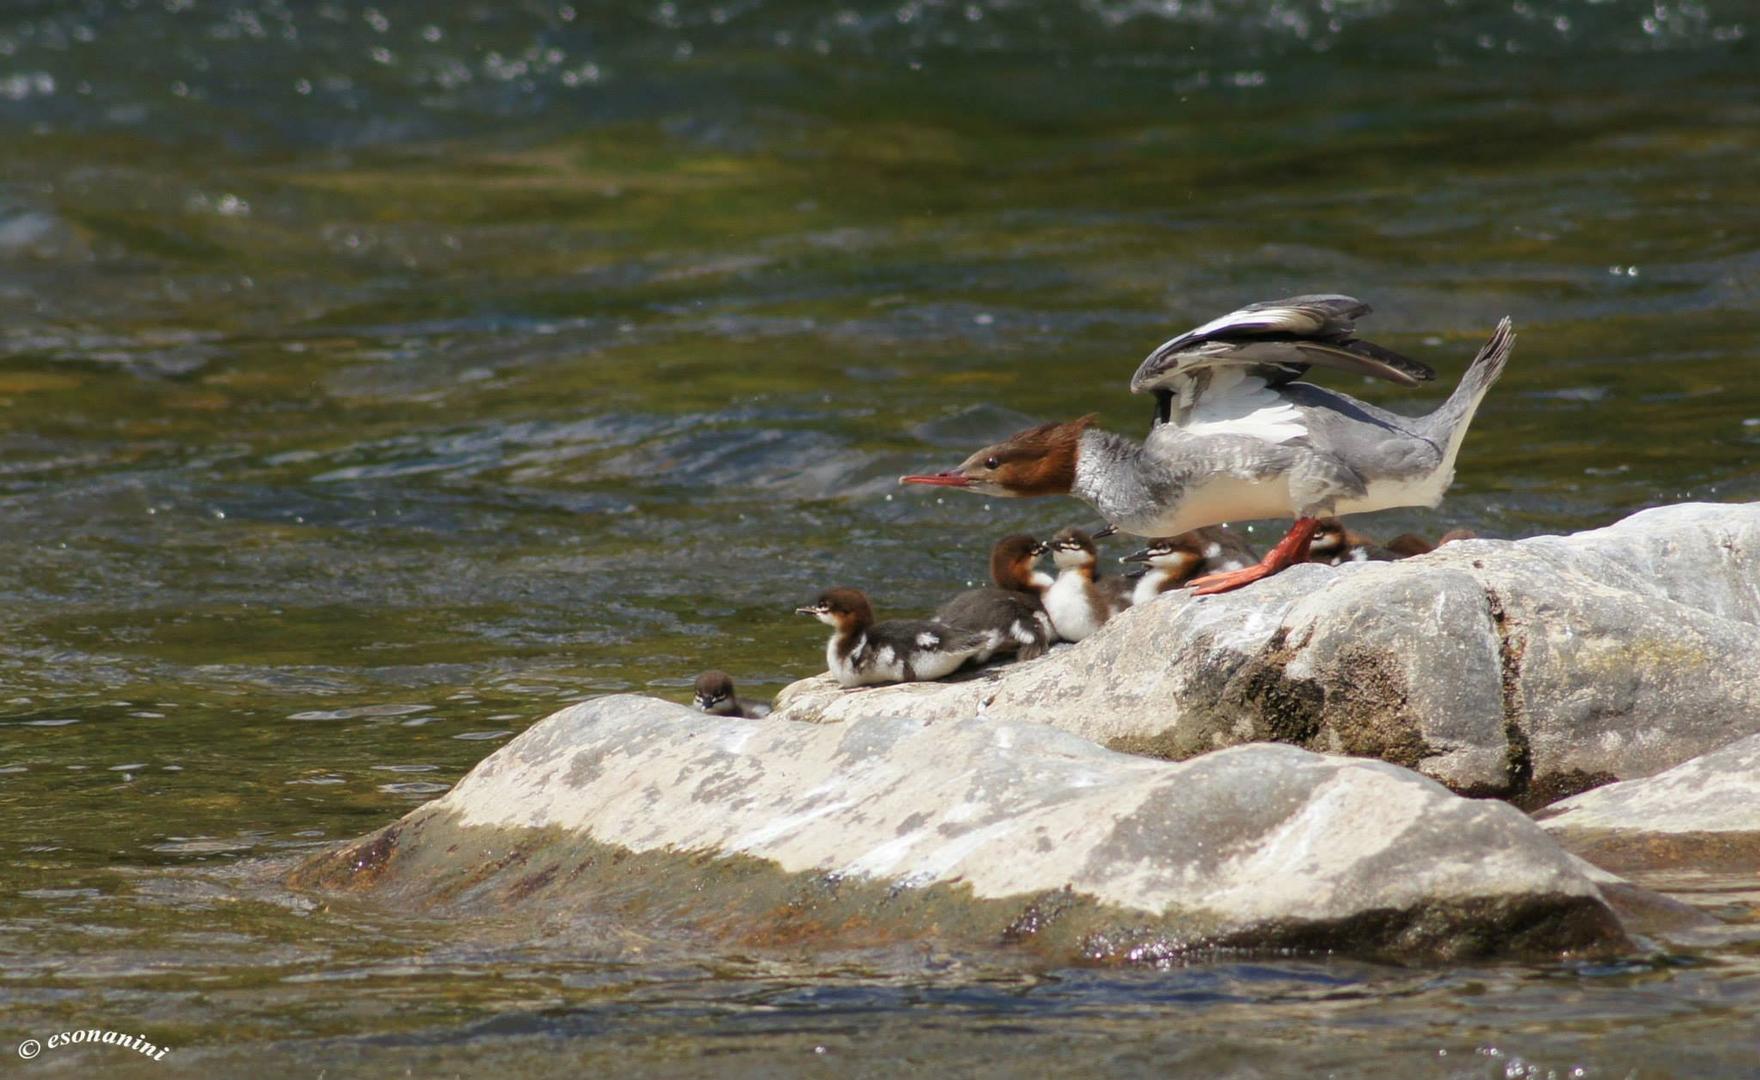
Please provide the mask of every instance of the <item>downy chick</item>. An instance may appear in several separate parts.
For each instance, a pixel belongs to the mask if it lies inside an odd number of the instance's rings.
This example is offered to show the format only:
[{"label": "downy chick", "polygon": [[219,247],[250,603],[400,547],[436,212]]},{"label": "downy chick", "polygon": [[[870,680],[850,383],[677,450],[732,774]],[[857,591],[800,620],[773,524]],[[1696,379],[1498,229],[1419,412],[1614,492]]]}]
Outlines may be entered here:
[{"label": "downy chick", "polygon": [[1227,572],[1253,565],[1259,558],[1237,533],[1222,527],[1206,527],[1174,536],[1157,540],[1141,550],[1122,557],[1120,561],[1145,563],[1149,569],[1135,580],[1132,606],[1143,604],[1161,594],[1181,587],[1203,573]]},{"label": "downy chick", "polygon": [[737,696],[732,678],[726,673],[716,669],[700,674],[695,683],[693,703],[694,707],[708,714],[725,717],[760,718],[769,715],[772,706],[765,704],[743,704]]},{"label": "downy chick", "polygon": [[1348,529],[1338,518],[1321,519],[1310,549],[1310,561],[1334,565],[1357,561],[1392,561],[1429,553],[1443,544],[1477,536],[1471,530],[1457,529],[1444,534],[1438,542],[1433,543],[1414,533],[1400,534],[1383,545],[1376,543],[1370,536]]},{"label": "downy chick", "polygon": [[1053,583],[1052,577],[1036,568],[1037,558],[1046,548],[1030,536],[1015,534],[1001,538],[992,548],[990,562],[992,586],[963,591],[937,608],[934,618],[952,628],[984,635],[986,645],[972,660],[980,664],[999,654],[1011,654],[1024,661],[1044,655],[1053,639],[1050,621],[1043,608],[1041,596]]},{"label": "downy chick", "polygon": [[984,647],[984,637],[931,621],[903,620],[875,621],[870,603],[862,592],[849,587],[826,590],[814,605],[796,609],[798,614],[811,615],[834,628],[825,653],[829,670],[844,687],[938,679],[953,672]]},{"label": "downy chick", "polygon": [[1074,642],[1090,636],[1114,614],[1130,606],[1132,583],[1121,577],[1101,578],[1097,576],[1097,549],[1087,533],[1072,526],[1058,532],[1048,546],[1060,571],[1058,578],[1045,594],[1044,604],[1058,638]]}]

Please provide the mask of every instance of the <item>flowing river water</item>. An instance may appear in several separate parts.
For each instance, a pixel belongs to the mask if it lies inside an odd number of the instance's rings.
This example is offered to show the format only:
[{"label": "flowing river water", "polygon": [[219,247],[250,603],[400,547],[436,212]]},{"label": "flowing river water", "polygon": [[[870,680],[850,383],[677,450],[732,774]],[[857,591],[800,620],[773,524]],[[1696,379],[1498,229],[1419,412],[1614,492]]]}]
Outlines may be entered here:
[{"label": "flowing river water", "polygon": [[[1753,1076],[1760,1067],[1760,946],[1649,950],[1622,963],[1399,968],[1317,957],[1241,957],[1157,971],[1031,968],[1006,955],[733,953],[647,927],[607,926],[595,941],[514,926],[499,934],[277,891],[251,868],[368,831],[443,791],[483,756],[556,706],[625,689],[684,700],[698,670],[722,667],[756,697],[823,668],[821,628],[791,613],[824,584],[868,586],[884,612],[918,612],[980,575],[993,537],[1091,519],[1072,501],[990,502],[893,484],[1029,422],[1090,412],[1128,432],[1149,416],[1124,383],[1151,345],[1244,301],[1343,290],[1373,302],[1372,337],[1438,367],[1436,388],[1344,387],[1395,408],[1432,406],[1500,315],[1517,321],[1517,357],[1478,418],[1447,503],[1361,523],[1386,533],[1464,526],[1506,538],[1591,527],[1659,502],[1760,499],[1760,16],[1743,6],[1701,2],[1311,0],[602,3],[208,0],[12,0],[0,15],[0,1046],[78,1026],[145,1032],[175,1051],[158,1063],[115,1048],[45,1051],[25,1072],[548,1075],[610,1069],[723,1075],[1110,1072],[1219,1076]],[[1755,919],[1754,881],[1662,883],[1736,921]]]}]

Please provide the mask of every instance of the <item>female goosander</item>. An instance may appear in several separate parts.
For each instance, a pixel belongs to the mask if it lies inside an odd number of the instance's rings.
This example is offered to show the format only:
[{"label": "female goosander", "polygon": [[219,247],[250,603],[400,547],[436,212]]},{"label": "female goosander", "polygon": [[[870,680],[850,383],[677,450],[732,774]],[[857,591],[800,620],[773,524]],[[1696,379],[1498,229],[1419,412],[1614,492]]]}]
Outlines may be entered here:
[{"label": "female goosander", "polygon": [[736,695],[733,680],[727,673],[717,670],[711,670],[701,674],[695,681],[693,704],[699,710],[712,715],[753,719],[769,716],[772,707],[763,704],[749,705],[742,703]]},{"label": "female goosander", "polygon": [[1018,534],[1003,537],[993,546],[990,559],[991,586],[963,591],[938,608],[933,618],[951,628],[984,635],[985,647],[972,657],[975,663],[984,663],[999,653],[1012,654],[1019,660],[1031,660],[1045,653],[1053,639],[1051,623],[1042,606],[1042,595],[1052,584],[1052,577],[1036,568],[1036,561],[1046,548],[1032,537]]},{"label": "female goosander", "polygon": [[860,590],[836,587],[822,593],[815,605],[796,609],[798,614],[811,614],[834,628],[825,653],[829,670],[844,687],[938,679],[954,671],[983,648],[985,637],[930,621],[891,620],[875,623],[870,603]]},{"label": "female goosander", "polygon": [[1098,553],[1092,539],[1080,529],[1069,527],[1058,532],[1048,546],[1061,573],[1043,598],[1045,607],[1057,636],[1064,640],[1075,642],[1090,636],[1114,614],[1129,607],[1132,601],[1132,582],[1122,577],[1097,578]]},{"label": "female goosander", "polygon": [[1343,295],[1316,295],[1251,305],[1165,342],[1148,356],[1131,379],[1132,392],[1151,392],[1157,401],[1153,426],[1143,444],[1092,427],[1093,416],[1035,427],[976,452],[955,470],[900,478],[902,483],[944,485],[1004,498],[1073,493],[1123,531],[1153,538],[1227,521],[1295,516],[1290,532],[1255,566],[1193,581],[1199,595],[1228,591],[1303,561],[1320,517],[1406,506],[1436,506],[1452,480],[1458,451],[1480,402],[1507,362],[1514,336],[1508,318],[1501,321],[1447,400],[1425,417],[1406,417],[1297,379],[1312,366],[1330,367],[1412,386],[1435,376],[1426,366],[1354,337],[1355,320],[1369,312],[1367,304]]},{"label": "female goosander", "polygon": [[1136,582],[1132,599],[1133,606],[1146,603],[1162,593],[1182,587],[1205,570],[1216,572],[1237,570],[1255,564],[1259,559],[1239,536],[1227,529],[1206,527],[1176,536],[1152,541],[1146,548],[1122,557],[1120,561],[1145,563],[1149,568]]}]

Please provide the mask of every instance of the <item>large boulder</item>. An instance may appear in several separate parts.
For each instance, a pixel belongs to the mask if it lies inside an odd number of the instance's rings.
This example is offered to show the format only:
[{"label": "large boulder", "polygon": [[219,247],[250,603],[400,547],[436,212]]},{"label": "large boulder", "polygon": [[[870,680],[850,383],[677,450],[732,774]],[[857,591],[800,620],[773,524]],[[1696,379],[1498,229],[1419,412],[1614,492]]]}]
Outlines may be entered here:
[{"label": "large boulder", "polygon": [[1760,871],[1760,736],[1752,736],[1651,777],[1608,785],[1551,805],[1536,816],[1569,849],[1602,866],[1624,874],[1690,870],[1697,873],[1742,875],[1750,883]]},{"label": "large boulder", "polygon": [[825,722],[897,714],[933,719],[969,716],[976,710],[1071,731],[1119,750],[1178,760],[1248,741],[1279,741],[1321,751],[1375,757],[1414,768],[1463,793],[1500,796],[1533,807],[1609,781],[1648,776],[1760,729],[1760,504],[1689,504],[1643,511],[1611,527],[1564,537],[1465,541],[1401,562],[1300,566],[1236,592],[1199,598],[1177,591],[1122,614],[1089,639],[1032,662],[991,668],[966,681],[842,691],[824,676],[794,684],[777,702],[783,718]]},{"label": "large boulder", "polygon": [[1464,799],[1400,767],[1268,744],[1236,748],[1180,764],[1115,753],[1057,729],[974,713],[947,721],[873,716],[838,726],[714,719],[652,698],[616,695],[553,714],[481,763],[448,794],[374,835],[311,860],[292,876],[303,887],[362,891],[400,907],[559,921],[591,915],[639,925],[644,918],[746,944],[870,945],[925,940],[1034,949],[1057,960],[1154,961],[1214,947],[1330,949],[1411,959],[1607,950],[1629,947],[1593,872],[1507,803]]}]

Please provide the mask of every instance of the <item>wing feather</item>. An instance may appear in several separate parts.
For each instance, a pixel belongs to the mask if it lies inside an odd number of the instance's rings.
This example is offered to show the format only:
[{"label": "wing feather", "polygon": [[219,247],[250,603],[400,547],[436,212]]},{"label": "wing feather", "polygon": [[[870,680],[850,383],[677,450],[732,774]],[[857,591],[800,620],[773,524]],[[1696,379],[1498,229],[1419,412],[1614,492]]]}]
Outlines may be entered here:
[{"label": "wing feather", "polygon": [[1163,399],[1161,412],[1165,420],[1174,398],[1179,400],[1181,414],[1188,414],[1209,381],[1207,374],[1219,368],[1238,368],[1274,387],[1292,381],[1316,366],[1369,376],[1412,387],[1436,377],[1434,370],[1395,351],[1355,338],[1355,320],[1371,312],[1368,304],[1351,297],[1335,294],[1316,294],[1251,304],[1162,343],[1145,359],[1131,380],[1132,392],[1154,391]]}]

